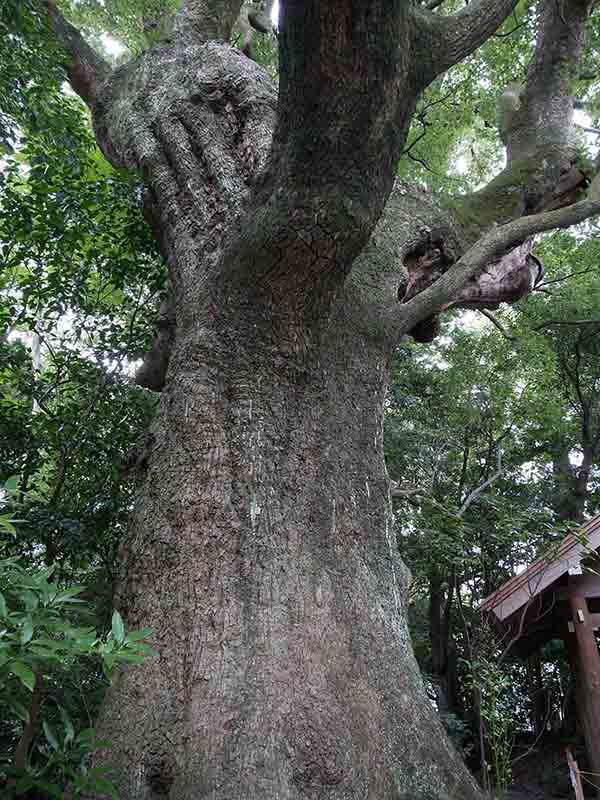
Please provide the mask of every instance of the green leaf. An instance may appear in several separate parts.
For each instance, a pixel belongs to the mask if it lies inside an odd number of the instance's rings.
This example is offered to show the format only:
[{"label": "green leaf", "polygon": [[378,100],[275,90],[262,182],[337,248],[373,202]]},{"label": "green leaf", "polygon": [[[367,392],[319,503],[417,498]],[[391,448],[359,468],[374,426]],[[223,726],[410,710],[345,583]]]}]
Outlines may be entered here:
[{"label": "green leaf", "polygon": [[35,683],[35,676],[33,671],[26,663],[19,661],[14,661],[9,664],[8,668],[10,672],[19,678],[23,685],[31,691],[33,691]]},{"label": "green leaf", "polygon": [[115,610],[112,617],[112,633],[115,639],[119,644],[123,643],[125,636],[125,630],[123,621],[121,616],[119,612]]},{"label": "green leaf", "polygon": [[74,740],[75,734],[75,730],[70,718],[65,710],[61,705],[60,711],[63,721],[65,732],[65,736],[64,740],[65,746],[69,744]]},{"label": "green leaf", "polygon": [[28,611],[32,611],[36,610],[39,606],[39,599],[37,595],[33,592],[28,590],[22,593],[22,597],[25,604],[25,606]]},{"label": "green leaf", "polygon": [[6,492],[10,493],[14,493],[18,488],[20,477],[17,475],[12,476],[5,481],[4,488]]},{"label": "green leaf", "polygon": [[133,631],[127,634],[127,642],[138,642],[149,637],[153,633],[153,629],[149,628],[146,628],[139,631]]},{"label": "green leaf", "polygon": [[0,528],[6,531],[14,536],[17,534],[17,530],[13,524],[11,512],[0,516]]},{"label": "green leaf", "polygon": [[[141,642],[132,644],[129,648],[129,650],[134,652],[139,655],[149,656],[157,654],[156,652],[151,646]],[[129,644],[129,640],[126,640],[126,643]]]},{"label": "green leaf", "polygon": [[86,728],[79,732],[76,738],[77,742],[91,746],[94,740],[95,733],[93,728]]},{"label": "green leaf", "polygon": [[34,627],[31,619],[27,619],[23,626],[21,633],[21,643],[26,644],[31,641],[32,637],[33,637]]},{"label": "green leaf", "polygon": [[7,617],[8,613],[6,602],[4,597],[1,592],[0,595],[0,617],[1,619],[5,619]]},{"label": "green leaf", "polygon": [[58,741],[51,727],[47,721],[43,720],[42,724],[45,736],[48,742],[54,751],[58,751],[60,748]]},{"label": "green leaf", "polygon": [[29,722],[29,713],[27,709],[24,705],[17,701],[11,698],[7,701],[9,706],[17,716],[21,720],[26,723]]},{"label": "green leaf", "polygon": [[72,598],[83,592],[84,587],[80,586],[76,586],[65,590],[60,591],[55,597],[55,602],[62,602],[70,598]]}]

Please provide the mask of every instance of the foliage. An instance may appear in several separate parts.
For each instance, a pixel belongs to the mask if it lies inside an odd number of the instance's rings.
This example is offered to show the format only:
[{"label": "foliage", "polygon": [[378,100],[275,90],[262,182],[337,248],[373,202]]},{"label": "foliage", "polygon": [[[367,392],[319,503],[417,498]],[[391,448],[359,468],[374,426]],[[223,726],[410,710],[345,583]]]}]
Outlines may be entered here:
[{"label": "foliage", "polygon": [[[426,347],[406,343],[397,353],[386,421],[388,470],[404,492],[395,500],[399,546],[413,574],[409,617],[417,658],[432,688],[454,671],[458,690],[454,707],[442,715],[452,729],[456,718],[468,726],[458,739],[474,768],[490,761],[500,785],[507,781],[511,743],[507,725],[525,737],[536,722],[527,669],[509,653],[499,668],[496,659],[506,642],[483,658],[478,644],[482,622],[477,608],[484,597],[542,553],[549,552],[565,536],[565,525],[582,511],[587,517],[598,509],[598,424],[598,364],[596,345],[600,317],[596,227],[590,224],[583,232],[545,236],[536,247],[547,271],[541,289],[526,301],[495,313],[511,338],[507,339],[491,324],[468,317],[447,322],[440,339]],[[548,699],[547,719],[571,737],[571,712],[565,713],[570,684],[568,665],[562,644],[554,643],[542,653],[543,692]],[[490,697],[483,743],[478,742],[477,692]],[[500,475],[459,515],[464,499],[497,472],[501,453]],[[584,454],[590,459],[589,472],[583,465]],[[432,698],[439,702],[439,691],[432,691]],[[431,614],[442,614],[437,624]]]},{"label": "foliage", "polygon": [[511,760],[514,735],[512,709],[503,704],[504,697],[510,689],[510,677],[503,671],[494,658],[481,657],[468,663],[469,671],[466,683],[478,700],[479,712],[484,728],[490,755],[490,763],[484,760],[483,765],[490,774],[499,800],[504,798],[511,781]]},{"label": "foliage", "polygon": [[49,34],[46,16],[38,0],[4,0],[0,7],[0,156],[6,152],[12,152],[18,140],[20,125],[33,130],[42,130],[55,118],[57,89],[63,78],[58,49]]},{"label": "foliage", "polygon": [[[503,156],[498,137],[496,114],[496,99],[508,82],[523,79],[532,48],[535,13],[532,4],[522,1],[496,34],[477,52],[433,83],[426,91],[418,107],[399,168],[399,175],[407,180],[424,182],[437,192],[454,193],[464,190],[472,190],[491,177],[501,164]],[[460,9],[461,3],[444,3],[445,13]]]},{"label": "foliage", "polygon": [[[86,771],[80,769],[82,758],[94,743],[93,731],[88,728],[77,731],[65,707],[44,704],[45,697],[53,698],[47,688],[49,683],[63,680],[62,674],[77,668],[78,662],[89,660],[100,661],[109,680],[116,665],[122,663],[139,663],[152,651],[143,641],[151,632],[147,630],[127,633],[117,610],[113,614],[111,632],[100,637],[94,627],[81,624],[92,610],[79,597],[84,589],[80,586],[64,586],[54,580],[54,566],[32,570],[24,569],[17,558],[0,561],[0,706],[4,707],[4,726],[17,738],[36,734],[41,722],[44,738],[38,737],[33,751],[20,764],[18,745],[16,762],[0,764],[7,791],[19,795],[33,788],[43,790],[51,796],[61,798],[63,788],[69,783],[77,796],[88,789],[109,790],[111,785],[102,777],[102,770]],[[62,731],[58,733],[51,722],[59,712]],[[3,526],[11,532],[11,525],[5,521]]]},{"label": "foliage", "polygon": [[122,42],[132,55],[137,55],[159,38],[169,32],[173,12],[180,6],[180,0],[146,0],[143,4],[134,0],[107,0],[103,3],[96,0],[81,0],[77,2],[67,0],[62,7],[78,27],[89,35],[95,46],[102,51],[105,43],[99,32]]},{"label": "foliage", "polygon": [[[144,218],[142,192],[137,180],[113,170],[97,150],[84,106],[62,89],[64,74],[38,3],[7,3],[0,9],[0,27],[11,25],[10,47],[4,35],[0,44],[0,138],[7,153],[0,167],[0,478],[5,484],[0,513],[0,630],[0,702],[6,712],[0,715],[1,795],[34,789],[59,798],[68,782],[76,796],[87,790],[111,792],[102,770],[86,770],[85,756],[95,747],[93,722],[111,673],[118,664],[137,663],[148,648],[142,640],[148,632],[125,633],[119,614],[111,610],[117,548],[126,525],[133,489],[123,470],[128,454],[151,420],[156,398],[130,384],[131,361],[147,348],[164,284],[164,266]],[[30,728],[31,744],[21,753],[19,743]],[[44,697],[38,717],[33,712],[38,694]]]}]

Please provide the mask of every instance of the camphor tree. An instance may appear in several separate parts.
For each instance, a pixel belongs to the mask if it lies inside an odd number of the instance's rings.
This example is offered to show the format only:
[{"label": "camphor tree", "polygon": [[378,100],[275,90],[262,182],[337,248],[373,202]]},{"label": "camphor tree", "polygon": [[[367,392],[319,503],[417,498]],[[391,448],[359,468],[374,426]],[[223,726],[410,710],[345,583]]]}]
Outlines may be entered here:
[{"label": "camphor tree", "polygon": [[577,160],[573,124],[573,90],[594,0],[546,0],[526,8],[538,32],[524,86],[503,93],[498,121],[508,160],[498,176],[474,193],[437,196],[394,179],[413,116],[423,91],[489,39],[515,8],[518,0],[474,0],[458,12],[452,2],[419,4],[413,0],[282,0],[279,13],[279,91],[266,71],[229,43],[242,0],[184,0],[147,50],[113,71],[49,0],[44,4],[56,39],[64,47],[69,83],[91,109],[98,145],[112,166],[141,173],[146,187],[146,213],[169,268],[173,300],[139,380],[163,392],[130,531],[122,550],[124,570],[116,601],[130,628],[152,627],[157,654],[139,669],[124,670],[108,692],[98,731],[113,747],[96,758],[112,762],[122,800],[268,798],[478,798],[478,788],[448,744],[422,687],[404,619],[407,572],[396,555],[382,439],[382,413],[392,352],[407,333],[422,341],[434,336],[438,314],[454,305],[489,307],[527,295],[538,276],[538,263],[530,254],[533,234],[581,222],[600,211],[594,190],[583,200],[591,175]]}]

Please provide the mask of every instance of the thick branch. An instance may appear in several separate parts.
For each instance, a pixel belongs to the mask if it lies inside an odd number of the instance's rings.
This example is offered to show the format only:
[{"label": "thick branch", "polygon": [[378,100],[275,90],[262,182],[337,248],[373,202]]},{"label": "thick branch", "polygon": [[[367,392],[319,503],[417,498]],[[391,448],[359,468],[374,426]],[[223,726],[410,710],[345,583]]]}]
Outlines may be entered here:
[{"label": "thick branch", "polygon": [[494,227],[474,245],[444,274],[433,284],[396,311],[396,335],[401,335],[409,331],[418,323],[457,302],[461,291],[470,278],[474,277],[489,264],[499,259],[509,251],[536,234],[557,228],[566,228],[581,222],[600,213],[600,201],[585,200],[562,209],[523,217],[505,225]]},{"label": "thick branch", "polygon": [[195,40],[201,42],[214,40],[219,41],[226,41],[230,39],[233,26],[239,15],[243,0],[185,0],[175,18],[174,30],[177,34],[193,36]]},{"label": "thick branch", "polygon": [[528,214],[568,206],[579,200],[589,181],[589,175],[584,174],[575,163],[575,155],[572,118],[573,104],[571,78],[578,73],[585,25],[592,0],[545,0],[541,5],[535,51],[527,72],[526,87],[511,83],[498,99],[498,122],[502,139],[507,148],[507,167],[485,187],[470,195],[458,196],[449,203],[462,227],[467,242],[474,242],[494,220],[500,223]]},{"label": "thick branch", "polygon": [[574,143],[572,122],[573,112],[572,81],[578,77],[580,70],[580,59],[583,47],[586,22],[594,0],[547,0],[542,5],[539,17],[535,51],[527,71],[526,84],[521,96],[519,107],[504,126],[503,137],[507,145],[509,162],[529,157],[541,146],[563,147]]},{"label": "thick branch", "polygon": [[422,29],[419,48],[429,64],[429,69],[425,77],[425,85],[473,52],[487,40],[500,26],[516,7],[518,0],[474,0],[457,13],[447,17],[432,12],[425,9],[418,9],[417,13]]},{"label": "thick branch", "polygon": [[554,95],[568,95],[571,81],[578,78],[580,70],[578,64],[584,40],[585,24],[595,0],[562,0],[558,2],[544,2],[540,17],[535,52],[527,73],[527,95],[539,98],[549,98]]},{"label": "thick branch", "polygon": [[156,333],[149,350],[144,357],[143,363],[136,373],[134,380],[140,386],[156,391],[161,391],[165,384],[166,376],[171,354],[175,340],[176,332],[175,305],[171,290],[168,295],[162,302],[160,307]]},{"label": "thick branch", "polygon": [[[328,228],[334,235],[351,220],[345,214],[350,210],[356,228],[360,227],[362,215],[370,233],[392,186],[395,166],[401,152],[417,97],[414,75],[413,48],[415,24],[408,4],[377,0],[368,3],[346,0],[324,3],[319,0],[288,0],[282,5],[280,24],[280,83],[278,123],[274,141],[279,186],[286,182],[286,194],[295,193],[295,205],[317,201],[319,205],[336,205],[344,200],[345,213],[336,215],[335,229],[330,218]],[[385,30],[385,36],[373,34]]]},{"label": "thick branch", "polygon": [[46,0],[51,25],[57,39],[64,49],[69,57],[66,66],[67,74],[73,90],[81,97],[88,106],[93,106],[97,98],[99,86],[108,78],[111,72],[111,68],[93,48],[89,46],[81,34],[74,26],[67,22],[57,8],[53,0]]}]

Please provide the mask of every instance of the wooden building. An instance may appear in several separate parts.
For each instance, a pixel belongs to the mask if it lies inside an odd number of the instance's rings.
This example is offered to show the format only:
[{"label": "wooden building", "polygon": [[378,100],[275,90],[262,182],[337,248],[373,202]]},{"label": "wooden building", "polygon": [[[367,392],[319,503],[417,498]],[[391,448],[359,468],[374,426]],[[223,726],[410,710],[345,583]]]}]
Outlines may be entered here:
[{"label": "wooden building", "polygon": [[592,781],[600,787],[600,653],[597,639],[600,628],[600,513],[575,532],[570,534],[548,554],[508,581],[483,601],[481,608],[492,620],[506,645],[511,643],[515,653],[522,658],[532,658],[547,641],[560,638],[564,641],[575,676],[577,716],[585,741],[591,770],[597,777]]}]

